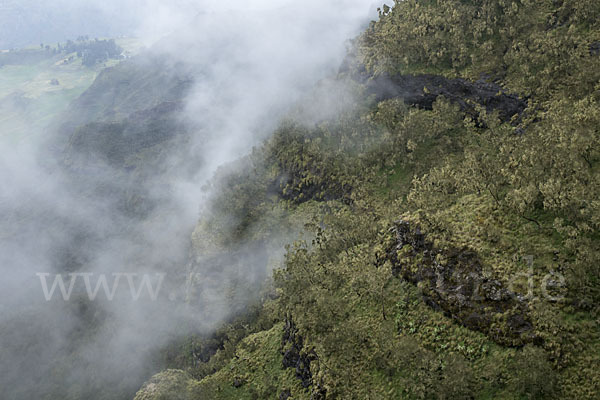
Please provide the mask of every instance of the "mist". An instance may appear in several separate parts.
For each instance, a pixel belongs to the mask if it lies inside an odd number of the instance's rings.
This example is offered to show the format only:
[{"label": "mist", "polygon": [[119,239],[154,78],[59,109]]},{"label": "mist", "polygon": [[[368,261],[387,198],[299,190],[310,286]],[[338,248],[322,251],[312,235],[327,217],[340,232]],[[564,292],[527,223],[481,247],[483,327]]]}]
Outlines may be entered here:
[{"label": "mist", "polygon": [[126,0],[120,1],[110,0],[104,1],[90,0],[86,1],[68,0],[41,1],[29,0],[2,0],[0,4],[0,49],[5,49],[37,46],[41,43],[53,43],[75,38],[80,35],[87,35],[91,37],[111,37],[141,35],[148,44],[171,32],[183,24],[188,23],[195,15],[203,10],[204,5],[200,2],[189,0],[175,0],[167,2],[156,0]]},{"label": "mist", "polygon": [[[160,347],[189,332],[209,333],[246,305],[284,252],[275,245],[259,248],[247,243],[235,254],[212,254],[202,257],[191,250],[191,234],[204,213],[210,213],[211,188],[219,187],[214,174],[250,152],[276,128],[282,117],[323,79],[335,75],[351,39],[375,16],[371,1],[349,0],[332,2],[254,1],[227,2],[186,0],[169,2],[139,0],[84,2],[63,0],[51,3],[1,2],[2,19],[13,22],[0,47],[10,47],[61,40],[78,35],[103,36],[136,35],[148,45],[147,52],[128,62],[133,68],[148,68],[166,84],[179,88],[176,95],[158,94],[162,101],[138,102],[126,97],[132,111],[118,118],[127,124],[118,137],[125,143],[158,125],[168,132],[137,152],[147,158],[140,162],[121,157],[109,142],[110,158],[98,154],[75,127],[80,122],[92,129],[97,119],[112,127],[115,115],[84,119],[79,110],[87,101],[84,93],[51,127],[16,143],[0,141],[0,180],[4,189],[0,193],[0,272],[0,385],[5,399],[51,396],[118,398],[116,393],[133,393],[153,371],[148,366]],[[95,300],[90,302],[86,282],[95,287],[100,276],[106,276],[108,287],[118,280],[114,298],[109,300],[101,288]],[[47,293],[58,273],[64,277],[67,288],[74,278],[73,292],[66,301],[58,284],[50,301]],[[316,113],[327,115],[326,107],[336,107],[336,90]],[[144,294],[132,301],[132,283]],[[120,67],[97,78],[98,85]],[[195,301],[190,302],[190,283],[194,286]],[[245,288],[236,291],[238,281],[245,281]],[[151,119],[163,111],[166,118]]]}]

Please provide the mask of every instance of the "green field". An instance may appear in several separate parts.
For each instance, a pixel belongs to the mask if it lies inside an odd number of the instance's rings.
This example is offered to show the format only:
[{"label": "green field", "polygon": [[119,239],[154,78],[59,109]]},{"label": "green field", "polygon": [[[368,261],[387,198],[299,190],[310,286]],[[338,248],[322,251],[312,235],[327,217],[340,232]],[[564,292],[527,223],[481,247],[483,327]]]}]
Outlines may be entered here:
[{"label": "green field", "polygon": [[[24,61],[23,63],[0,66],[0,141],[17,142],[33,135],[43,134],[44,130],[55,117],[66,108],[69,103],[89,87],[102,69],[112,66],[120,62],[119,60],[110,60],[90,68],[83,66],[82,61],[75,53],[71,54],[60,53],[56,54],[47,53],[41,60],[31,61]],[[123,48],[125,54],[132,55],[138,52],[142,48],[138,40],[129,38],[115,40]],[[32,49],[28,52],[45,53],[40,49]]]}]

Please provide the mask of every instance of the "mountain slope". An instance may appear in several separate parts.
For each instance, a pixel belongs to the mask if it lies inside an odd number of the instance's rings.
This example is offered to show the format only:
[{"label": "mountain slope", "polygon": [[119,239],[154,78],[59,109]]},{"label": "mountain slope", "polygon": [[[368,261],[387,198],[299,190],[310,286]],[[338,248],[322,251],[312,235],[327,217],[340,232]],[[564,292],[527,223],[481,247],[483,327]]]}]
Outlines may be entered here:
[{"label": "mountain slope", "polygon": [[[194,249],[201,254],[210,250],[200,238],[213,237],[214,246],[233,250],[240,242],[268,240],[280,226],[301,220],[310,234],[288,246],[285,261],[264,293],[260,310],[250,323],[233,323],[218,340],[219,346],[201,359],[194,356],[206,346],[202,340],[181,348],[169,366],[187,370],[189,375],[170,371],[156,376],[138,392],[136,399],[183,398],[509,398],[596,398],[600,392],[598,372],[592,367],[600,361],[598,266],[600,259],[599,99],[600,75],[598,51],[600,5],[591,1],[408,1],[384,8],[379,18],[358,40],[337,79],[359,89],[354,107],[313,126],[287,122],[238,169],[232,168],[212,214],[202,219],[195,232]],[[470,95],[464,87],[478,85],[498,89],[492,100]],[[528,107],[507,116],[498,105],[504,95]],[[416,92],[406,96],[406,84],[396,91],[393,85],[413,81]],[[237,225],[227,222],[231,212],[239,216]],[[171,384],[173,373],[186,390]],[[377,87],[385,87],[386,95],[378,97]]]}]

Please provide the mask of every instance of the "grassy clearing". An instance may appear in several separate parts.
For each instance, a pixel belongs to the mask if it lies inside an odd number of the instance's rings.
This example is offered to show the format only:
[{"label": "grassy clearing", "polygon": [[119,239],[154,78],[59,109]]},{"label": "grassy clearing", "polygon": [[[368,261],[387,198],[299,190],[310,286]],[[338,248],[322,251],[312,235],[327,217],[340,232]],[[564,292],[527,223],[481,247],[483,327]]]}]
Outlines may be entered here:
[{"label": "grassy clearing", "polygon": [[[75,54],[60,54],[51,54],[40,61],[26,63],[19,65],[5,65],[0,68],[0,139],[12,143],[20,141],[33,135],[43,134],[44,130],[57,115],[64,111],[69,103],[83,93],[94,81],[102,69],[116,65],[120,60],[111,60],[91,68],[82,65],[82,60]],[[142,49],[142,43],[132,38],[123,38],[116,41],[124,49],[126,55],[134,55]]]}]

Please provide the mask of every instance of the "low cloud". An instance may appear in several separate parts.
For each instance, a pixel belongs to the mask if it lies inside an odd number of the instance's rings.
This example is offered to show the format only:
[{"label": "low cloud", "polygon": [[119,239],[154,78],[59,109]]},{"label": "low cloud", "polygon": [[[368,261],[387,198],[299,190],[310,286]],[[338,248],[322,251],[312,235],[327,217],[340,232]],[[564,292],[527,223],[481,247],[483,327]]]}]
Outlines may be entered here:
[{"label": "low cloud", "polygon": [[[239,278],[234,268],[225,274],[213,265],[195,265],[189,256],[190,237],[208,194],[204,189],[218,168],[243,156],[270,134],[284,114],[320,80],[335,73],[342,60],[349,42],[374,15],[371,1],[341,0],[336,2],[251,0],[234,2],[133,0],[85,2],[60,0],[52,3],[0,2],[3,18],[24,12],[23,25],[39,21],[35,39],[24,34],[11,42],[63,40],[80,34],[97,35],[136,34],[152,46],[154,57],[171,60],[166,68],[182,68],[195,80],[184,99],[180,117],[190,132],[190,138],[173,150],[151,179],[125,180],[119,190],[129,190],[128,185],[135,181],[157,205],[141,218],[130,218],[120,213],[118,201],[110,195],[115,176],[129,176],[103,160],[85,161],[96,168],[80,172],[76,182],[53,161],[57,151],[40,142],[0,143],[0,179],[5,189],[0,194],[0,256],[2,279],[0,286],[0,386],[8,387],[12,398],[26,398],[25,393],[45,393],[51,387],[59,393],[73,393],[74,389],[101,382],[129,390],[148,374],[147,357],[155,350],[185,330],[209,331],[232,312],[221,290]],[[71,272],[90,274],[146,274],[169,273],[180,278],[166,281],[161,290],[174,296],[160,296],[158,301],[97,301],[46,301],[38,275]],[[268,258],[282,254],[261,253],[250,247],[247,253],[234,254],[218,261],[223,265],[243,263],[246,282],[264,278]],[[179,290],[189,274],[203,277],[199,307],[191,310]],[[22,348],[45,341],[44,352],[20,352]],[[344,89],[336,88],[322,107],[337,107],[336,96]],[[90,330],[76,342],[72,342],[74,330]],[[59,377],[51,376],[50,369],[61,364]],[[73,26],[61,28],[57,21],[74,21]],[[108,188],[101,196],[95,194],[103,184]],[[245,294],[239,292],[234,301],[243,302]],[[78,361],[69,370],[69,356]],[[22,335],[10,334],[11,329],[23,330]],[[95,23],[85,24],[95,14],[98,18]],[[56,381],[64,383],[65,388],[55,388]]]}]

